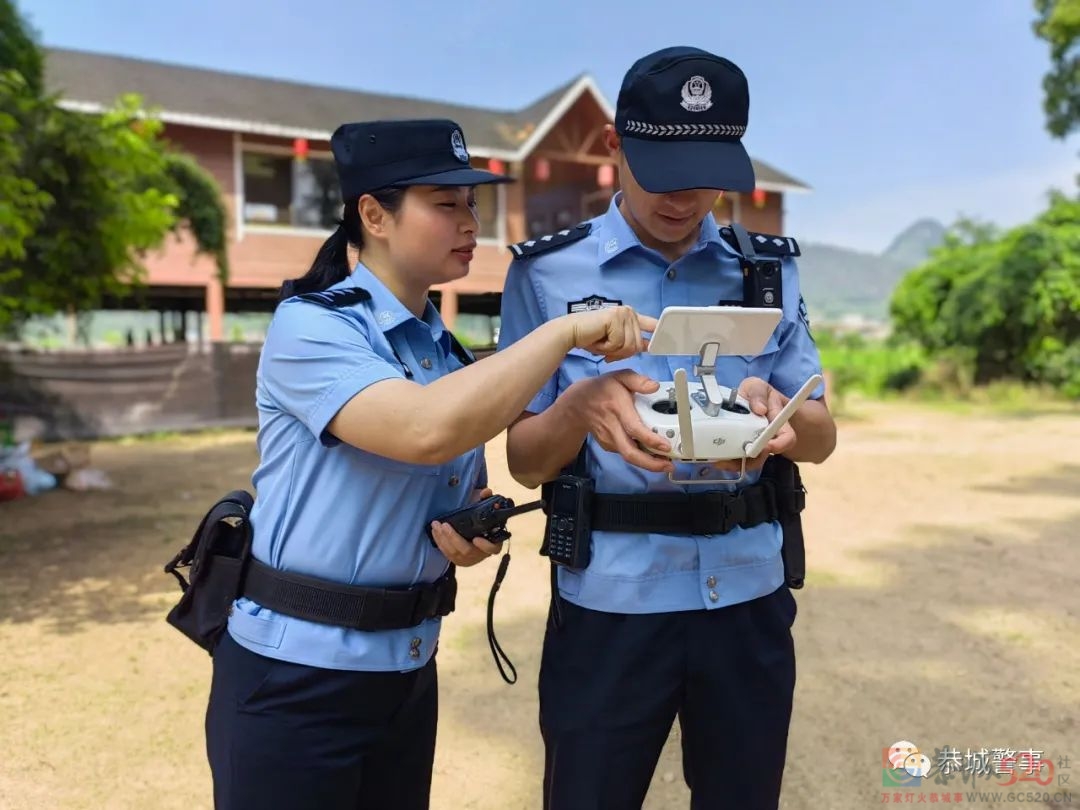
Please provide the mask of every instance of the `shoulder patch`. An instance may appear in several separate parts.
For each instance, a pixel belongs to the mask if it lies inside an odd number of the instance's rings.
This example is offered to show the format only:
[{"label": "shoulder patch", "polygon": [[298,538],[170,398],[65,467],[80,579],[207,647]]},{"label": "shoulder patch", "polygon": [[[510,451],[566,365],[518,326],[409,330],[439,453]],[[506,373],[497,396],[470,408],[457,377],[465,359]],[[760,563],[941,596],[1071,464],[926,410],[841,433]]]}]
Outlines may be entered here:
[{"label": "shoulder patch", "polygon": [[[762,254],[782,257],[787,256],[794,257],[802,255],[796,240],[790,237],[754,232],[747,232],[749,236],[755,251]],[[729,227],[722,227],[720,231],[721,237],[735,249],[739,250],[738,242],[734,231]]]},{"label": "shoulder patch", "polygon": [[588,222],[583,222],[572,228],[562,230],[555,233],[509,245],[509,249],[514,253],[514,259],[529,258],[572,243],[584,238],[591,232],[592,224]]},{"label": "shoulder patch", "polygon": [[325,308],[340,308],[371,300],[371,294],[365,289],[357,287],[348,289],[331,290],[307,293],[296,296],[298,299],[319,305]]}]

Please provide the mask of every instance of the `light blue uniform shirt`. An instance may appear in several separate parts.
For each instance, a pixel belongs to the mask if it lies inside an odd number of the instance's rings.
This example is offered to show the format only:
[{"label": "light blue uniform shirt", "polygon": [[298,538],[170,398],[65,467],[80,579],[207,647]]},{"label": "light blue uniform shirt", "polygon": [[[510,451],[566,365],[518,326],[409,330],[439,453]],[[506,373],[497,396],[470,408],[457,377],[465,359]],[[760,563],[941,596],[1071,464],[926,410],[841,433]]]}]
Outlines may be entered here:
[{"label": "light blue uniform shirt", "polygon": [[[371,299],[335,309],[294,298],[279,304],[266,335],[257,375],[260,462],[252,477],[257,496],[252,516],[254,557],[279,569],[341,583],[377,587],[405,587],[437,580],[448,568],[447,558],[428,541],[425,528],[435,516],[466,505],[483,472],[483,446],[442,465],[409,464],[372,454],[338,441],[325,430],[338,411],[354,396],[379,380],[406,378],[406,366],[416,383],[428,383],[463,366],[450,350],[450,336],[430,301],[422,320],[413,316],[376,277],[360,264],[351,276],[329,290],[365,289]],[[277,614],[244,598],[235,603],[228,629],[239,644],[262,655],[317,667],[375,671],[406,671],[423,666],[435,651],[441,619],[430,619],[413,628],[377,632],[357,631]]]},{"label": "light blue uniform shirt", "polygon": [[[737,253],[722,238],[711,214],[704,220],[697,243],[674,263],[642,245],[617,208],[617,194],[606,213],[592,220],[588,237],[512,263],[503,294],[499,349],[506,348],[545,321],[568,313],[568,304],[597,296],[629,305],[642,314],[657,317],[667,306],[703,306],[742,299],[742,275]],[[560,594],[573,603],[596,610],[625,613],[656,613],[722,607],[768,594],[783,583],[783,566],[780,554],[782,533],[778,522],[736,529],[722,535],[690,536],[593,531],[591,564],[584,570],[558,569]],[[795,262],[788,256],[782,260],[783,317],[760,355],[717,358],[716,375],[719,384],[734,387],[748,376],[760,377],[791,397],[811,375],[821,372],[819,355],[800,310],[801,299]],[[617,454],[603,450],[592,436],[588,438],[588,473],[599,493],[693,492],[736,489],[723,479],[737,477],[703,464],[676,463],[676,478],[717,481],[715,485],[676,485],[663,473],[652,473],[627,463]],[[662,383],[673,379],[676,368],[685,368],[691,380],[696,356],[641,355],[609,364],[603,358],[575,348],[525,410],[538,414],[545,410],[574,382],[628,367]],[[740,487],[757,481],[761,474],[755,472]],[[820,385],[813,397],[824,395]]]}]

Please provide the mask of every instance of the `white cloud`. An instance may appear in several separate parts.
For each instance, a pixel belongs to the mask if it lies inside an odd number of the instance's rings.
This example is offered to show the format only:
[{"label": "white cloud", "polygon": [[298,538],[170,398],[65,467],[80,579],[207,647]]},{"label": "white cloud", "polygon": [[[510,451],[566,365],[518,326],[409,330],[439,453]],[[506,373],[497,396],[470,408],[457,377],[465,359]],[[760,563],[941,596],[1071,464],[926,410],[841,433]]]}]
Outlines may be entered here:
[{"label": "white cloud", "polygon": [[837,206],[820,194],[789,195],[786,200],[787,214],[785,230],[801,241],[830,243],[876,253],[884,250],[895,236],[918,218],[933,217],[950,226],[960,215],[991,222],[1003,227],[1010,227],[1030,220],[1046,207],[1048,190],[1055,188],[1068,192],[1076,188],[1076,177],[1080,172],[1080,160],[1073,154],[1063,154],[1050,161],[1017,167],[982,176],[944,178],[938,183],[922,183],[881,190],[863,199]]}]

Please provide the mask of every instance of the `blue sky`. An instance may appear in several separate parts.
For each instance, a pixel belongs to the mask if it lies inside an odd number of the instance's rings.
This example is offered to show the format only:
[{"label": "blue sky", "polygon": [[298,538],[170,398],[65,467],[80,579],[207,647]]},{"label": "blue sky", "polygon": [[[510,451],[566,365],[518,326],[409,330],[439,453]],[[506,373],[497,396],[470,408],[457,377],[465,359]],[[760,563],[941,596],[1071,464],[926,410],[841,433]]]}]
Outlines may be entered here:
[{"label": "blue sky", "polygon": [[590,73],[613,105],[624,72],[638,56],[676,43],[706,48],[736,61],[750,78],[751,121],[745,141],[751,153],[811,185],[812,194],[788,196],[786,230],[801,240],[830,242],[873,251],[883,250],[894,235],[920,216],[934,216],[948,224],[961,214],[1012,226],[1042,209],[1049,186],[1071,190],[1080,165],[1077,140],[1055,141],[1044,131],[1040,81],[1048,66],[1047,47],[1031,33],[1031,0],[714,0],[710,3],[617,1],[375,2],[310,3],[293,0],[194,0],[165,4],[131,0],[17,0],[46,45],[76,48],[302,81],[501,108],[521,107],[582,72]]}]

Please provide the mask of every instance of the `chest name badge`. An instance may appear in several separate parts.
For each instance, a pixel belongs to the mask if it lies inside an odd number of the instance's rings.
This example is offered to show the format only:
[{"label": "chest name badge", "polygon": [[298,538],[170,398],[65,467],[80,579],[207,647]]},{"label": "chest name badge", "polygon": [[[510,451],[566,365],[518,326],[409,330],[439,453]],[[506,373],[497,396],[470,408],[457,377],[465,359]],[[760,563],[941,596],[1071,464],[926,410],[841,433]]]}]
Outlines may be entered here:
[{"label": "chest name badge", "polygon": [[578,301],[574,301],[568,302],[567,308],[568,314],[605,309],[623,305],[621,300],[608,299],[598,295],[593,295]]}]

